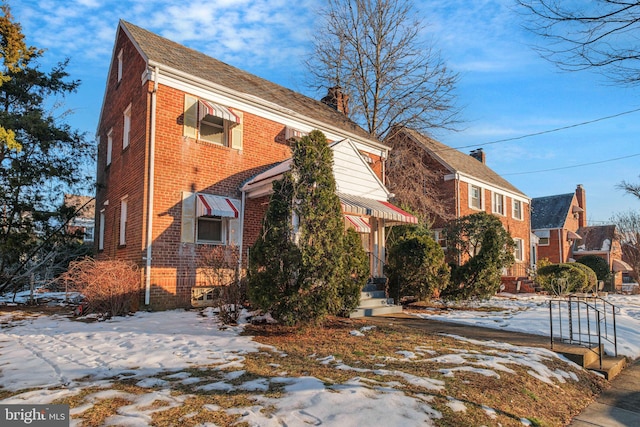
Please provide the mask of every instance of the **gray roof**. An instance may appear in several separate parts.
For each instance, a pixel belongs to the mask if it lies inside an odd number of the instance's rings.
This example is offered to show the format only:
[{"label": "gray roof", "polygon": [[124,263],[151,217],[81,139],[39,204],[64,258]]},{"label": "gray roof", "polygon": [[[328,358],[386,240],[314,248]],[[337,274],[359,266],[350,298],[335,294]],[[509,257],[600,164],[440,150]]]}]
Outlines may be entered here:
[{"label": "gray roof", "polygon": [[531,202],[531,226],[532,230],[547,229],[559,229],[563,228],[568,214],[571,208],[574,193],[563,194],[543,197],[533,198]]},{"label": "gray roof", "polygon": [[[616,237],[616,225],[603,225],[601,226],[593,226],[581,227],[577,230],[577,234],[581,236],[582,239],[577,241],[576,245],[580,246],[583,251],[600,251],[607,247],[610,249]],[[606,239],[609,241],[608,245],[604,245]]]},{"label": "gray roof", "polygon": [[471,156],[428,137],[415,130],[403,127],[402,131],[410,135],[414,140],[418,142],[435,158],[439,161],[452,172],[457,172],[465,174],[496,187],[516,193],[528,198],[529,197],[495,172],[484,163]]},{"label": "gray roof", "polygon": [[162,37],[125,21],[120,21],[121,26],[131,35],[133,42],[147,59],[169,67],[187,74],[269,102],[307,117],[333,126],[379,144],[380,142],[370,136],[367,132],[341,113],[321,102],[256,76],[199,52]]}]

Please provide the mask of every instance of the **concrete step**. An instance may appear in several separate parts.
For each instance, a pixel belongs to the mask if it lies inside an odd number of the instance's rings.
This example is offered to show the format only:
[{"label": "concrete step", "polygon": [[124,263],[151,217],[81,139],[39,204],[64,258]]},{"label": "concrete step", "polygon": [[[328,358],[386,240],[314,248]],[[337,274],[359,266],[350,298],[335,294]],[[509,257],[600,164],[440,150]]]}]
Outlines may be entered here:
[{"label": "concrete step", "polygon": [[381,298],[386,298],[386,292],[383,290],[372,290],[370,291],[365,291],[361,292],[361,296],[360,299]]},{"label": "concrete step", "polygon": [[626,365],[626,358],[621,356],[618,357],[603,355],[602,366],[600,364],[597,345],[590,347],[585,347],[563,343],[553,343],[553,351],[562,355],[577,364],[587,369],[600,373],[609,381],[619,374]]},{"label": "concrete step", "polygon": [[603,375],[607,380],[611,380],[617,376],[625,367],[627,363],[626,357],[620,356],[616,357],[610,356],[604,356],[602,361],[602,365],[601,367],[599,361],[594,362],[586,366],[587,369],[597,372]]},{"label": "concrete step", "polygon": [[371,307],[390,306],[394,305],[394,299],[390,298],[367,298],[363,299],[361,298],[360,302],[359,307]]},{"label": "concrete step", "polygon": [[402,313],[402,306],[390,305],[392,306],[368,307],[360,307],[353,311],[350,315],[351,318],[357,318],[374,316],[388,314],[398,313]]}]

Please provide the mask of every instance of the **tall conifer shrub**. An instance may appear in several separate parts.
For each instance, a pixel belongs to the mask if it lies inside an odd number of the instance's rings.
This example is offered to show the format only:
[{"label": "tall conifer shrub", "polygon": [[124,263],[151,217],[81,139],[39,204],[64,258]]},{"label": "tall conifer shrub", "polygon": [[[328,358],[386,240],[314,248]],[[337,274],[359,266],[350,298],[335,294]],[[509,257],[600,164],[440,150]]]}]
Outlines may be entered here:
[{"label": "tall conifer shrub", "polygon": [[249,296],[255,306],[271,313],[274,318],[285,324],[306,323],[316,321],[327,315],[350,311],[357,306],[361,286],[354,285],[349,269],[357,269],[347,259],[345,234],[340,202],[336,192],[336,185],[333,173],[333,153],[321,131],[312,131],[309,135],[302,138],[294,144],[291,170],[284,175],[282,181],[274,183],[274,190],[263,225],[263,231],[251,251],[249,275]]}]

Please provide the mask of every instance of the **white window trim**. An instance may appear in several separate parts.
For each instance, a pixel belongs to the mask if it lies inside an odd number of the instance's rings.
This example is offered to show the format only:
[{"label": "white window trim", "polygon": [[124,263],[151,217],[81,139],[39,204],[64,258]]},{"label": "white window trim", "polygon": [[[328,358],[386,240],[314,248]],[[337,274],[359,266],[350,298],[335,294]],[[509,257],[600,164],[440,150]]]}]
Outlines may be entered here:
[{"label": "white window trim", "polygon": [[[196,242],[199,244],[222,245],[228,245],[228,232],[229,222],[228,218],[222,217],[196,217],[196,228],[195,232]],[[199,239],[199,223],[201,220],[208,221],[219,221],[221,224],[221,241]]]},{"label": "white window trim", "polygon": [[106,163],[107,166],[111,164],[112,160],[113,137],[113,129],[110,129],[108,133],[107,134]]},{"label": "white window trim", "polygon": [[105,209],[101,209],[99,213],[99,235],[98,246],[98,250],[104,250],[104,246],[105,224]]},{"label": "white window trim", "polygon": [[[520,238],[514,238],[515,247],[514,250],[514,255],[515,261],[520,261],[518,262],[524,261],[524,240]],[[518,252],[520,252],[520,257],[518,257]]]},{"label": "white window trim", "polygon": [[[496,192],[492,192],[492,213],[497,214],[503,216],[505,216],[505,201],[506,197],[504,194]],[[498,210],[498,204],[496,203],[498,195],[499,196],[500,196],[502,200],[501,205],[501,211]]]},{"label": "white window trim", "polygon": [[131,112],[132,106],[130,103],[123,113],[123,127],[122,148],[123,150],[127,148],[130,143],[131,121]]},{"label": "white window trim", "polygon": [[[484,206],[483,193],[484,191],[482,187],[474,184],[468,184],[469,192],[469,208],[476,210],[484,210]],[[474,187],[479,189],[479,193],[478,191],[479,203],[479,207],[474,206],[473,203],[473,198],[472,196]]]},{"label": "white window trim", "polygon": [[122,246],[126,245],[126,231],[127,227],[128,205],[128,195],[121,198],[120,215],[120,220],[119,241],[119,245]]},{"label": "white window trim", "polygon": [[117,57],[117,62],[118,60],[117,67],[117,82],[119,82],[122,80],[123,72],[123,50],[121,49],[118,54]]},{"label": "white window trim", "polygon": [[[524,203],[521,201],[516,199],[512,199],[512,218],[522,221],[524,219],[524,215],[523,211],[524,207]],[[515,207],[517,202],[520,206],[520,217],[516,216],[516,211]]]}]

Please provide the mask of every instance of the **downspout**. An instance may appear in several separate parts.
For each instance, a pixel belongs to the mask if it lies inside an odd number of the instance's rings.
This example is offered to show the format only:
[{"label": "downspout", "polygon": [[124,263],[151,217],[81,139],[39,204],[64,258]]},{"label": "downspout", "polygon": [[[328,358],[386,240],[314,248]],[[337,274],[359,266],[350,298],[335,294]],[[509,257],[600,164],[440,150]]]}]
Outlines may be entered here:
[{"label": "downspout", "polygon": [[153,223],[154,182],[155,154],[154,156],[155,146],[156,122],[156,111],[158,83],[158,78],[160,70],[158,66],[155,65],[153,75],[153,89],[151,93],[150,131],[149,150],[148,189],[147,214],[146,256],[145,279],[145,305],[150,305],[151,275],[152,255]]},{"label": "downspout", "polygon": [[559,251],[559,263],[564,263],[563,248],[563,230],[558,228]]},{"label": "downspout", "polygon": [[239,246],[239,252],[238,267],[240,273],[242,269],[243,253],[243,247],[244,221],[245,211],[246,197],[246,193],[243,189],[242,191],[240,216],[239,220],[240,224],[239,239],[238,238]]}]

